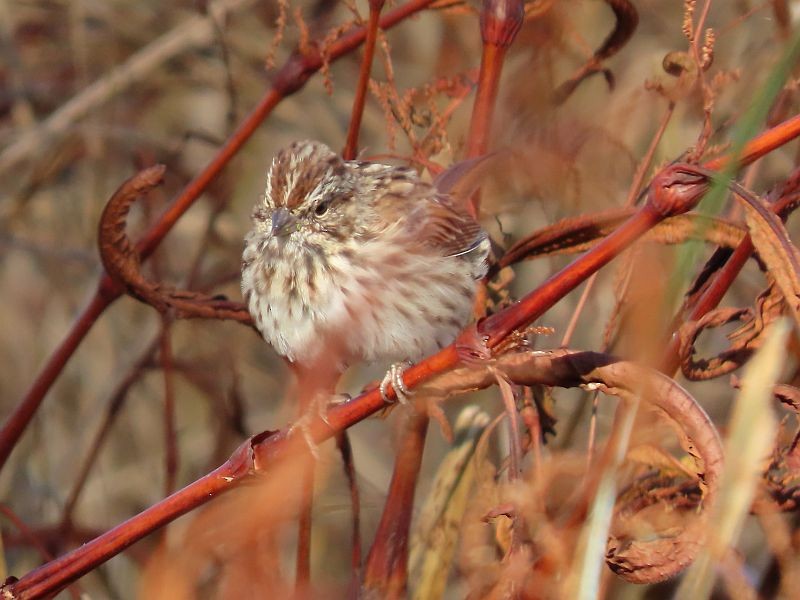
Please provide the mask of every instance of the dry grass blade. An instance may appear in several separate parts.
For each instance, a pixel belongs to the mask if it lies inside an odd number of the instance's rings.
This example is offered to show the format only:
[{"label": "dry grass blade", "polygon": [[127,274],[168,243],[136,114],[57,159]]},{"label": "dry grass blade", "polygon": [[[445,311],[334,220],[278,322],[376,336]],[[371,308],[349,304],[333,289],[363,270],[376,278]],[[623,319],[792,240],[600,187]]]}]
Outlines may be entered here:
[{"label": "dry grass blade", "polygon": [[709,528],[710,537],[708,546],[689,569],[676,597],[702,599],[710,596],[716,576],[714,565],[724,561],[728,553],[736,544],[751,506],[761,474],[763,461],[769,454],[773,446],[777,425],[772,409],[772,387],[779,377],[790,327],[789,322],[784,319],[775,323],[764,345],[756,354],[746,368],[742,383],[742,388],[732,414],[729,435],[726,446],[727,463],[721,476],[718,502],[712,513]]},{"label": "dry grass blade", "polygon": [[488,414],[474,406],[468,406],[462,410],[455,424],[455,440],[453,446],[441,462],[434,480],[432,490],[423,507],[411,538],[409,566],[410,577],[413,587],[410,597],[418,600],[441,598],[445,591],[452,560],[460,533],[461,524],[473,487],[476,475],[476,467],[473,457],[478,441],[491,420]]},{"label": "dry grass blade", "polygon": [[615,482],[617,471],[626,454],[637,411],[635,405],[639,403],[634,400],[626,410],[621,410],[618,417],[616,427],[617,434],[612,444],[610,460],[601,477],[590,511],[589,517],[581,533],[575,561],[566,581],[566,597],[582,600],[590,600],[598,597],[603,566],[605,562],[607,542],[614,512],[616,497],[616,487]]}]

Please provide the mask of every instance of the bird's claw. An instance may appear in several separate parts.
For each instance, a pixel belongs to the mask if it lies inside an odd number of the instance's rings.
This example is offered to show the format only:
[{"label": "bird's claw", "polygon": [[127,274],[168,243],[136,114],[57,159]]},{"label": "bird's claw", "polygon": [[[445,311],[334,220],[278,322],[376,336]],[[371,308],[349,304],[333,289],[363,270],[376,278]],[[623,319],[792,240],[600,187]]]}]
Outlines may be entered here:
[{"label": "bird's claw", "polygon": [[411,362],[406,361],[392,364],[381,382],[379,388],[383,401],[388,404],[394,403],[394,400],[390,399],[388,395],[388,387],[391,384],[396,396],[396,400],[402,404],[409,404],[409,397],[412,393],[405,384],[402,377],[403,373],[411,366]]}]

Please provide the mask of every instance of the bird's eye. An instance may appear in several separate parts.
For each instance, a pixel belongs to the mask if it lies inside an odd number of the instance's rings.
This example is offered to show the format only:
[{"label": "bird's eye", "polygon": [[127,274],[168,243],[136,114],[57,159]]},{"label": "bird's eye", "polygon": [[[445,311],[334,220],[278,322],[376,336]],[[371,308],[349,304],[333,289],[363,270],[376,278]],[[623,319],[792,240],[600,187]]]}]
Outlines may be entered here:
[{"label": "bird's eye", "polygon": [[315,209],[315,213],[317,216],[321,216],[325,214],[328,210],[330,205],[330,201],[324,201],[317,205]]}]

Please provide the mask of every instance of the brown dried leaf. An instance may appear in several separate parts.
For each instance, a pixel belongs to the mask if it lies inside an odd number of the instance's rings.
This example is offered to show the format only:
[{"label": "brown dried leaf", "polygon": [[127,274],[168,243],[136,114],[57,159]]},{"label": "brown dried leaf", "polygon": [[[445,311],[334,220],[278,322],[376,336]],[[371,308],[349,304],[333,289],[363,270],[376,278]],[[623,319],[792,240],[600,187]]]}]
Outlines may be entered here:
[{"label": "brown dried leaf", "polygon": [[640,444],[628,449],[627,458],[632,461],[657,468],[663,470],[672,471],[679,470],[692,478],[696,475],[682,463],[663,449],[651,444]]},{"label": "brown dried leaf", "polygon": [[782,293],[796,323],[800,324],[800,253],[792,242],[786,229],[782,222],[766,205],[761,199],[753,195],[749,195],[751,200],[757,202],[756,206],[746,201],[745,219],[754,246],[767,267],[769,275],[775,282]]},{"label": "brown dried leaf", "polygon": [[465,512],[474,488],[476,473],[476,463],[473,458],[477,443],[490,421],[488,414],[473,405],[463,408],[455,424],[456,441],[440,465],[429,496],[422,508],[411,538],[409,561],[409,570],[414,586],[410,598],[430,598],[441,597],[445,588]]}]

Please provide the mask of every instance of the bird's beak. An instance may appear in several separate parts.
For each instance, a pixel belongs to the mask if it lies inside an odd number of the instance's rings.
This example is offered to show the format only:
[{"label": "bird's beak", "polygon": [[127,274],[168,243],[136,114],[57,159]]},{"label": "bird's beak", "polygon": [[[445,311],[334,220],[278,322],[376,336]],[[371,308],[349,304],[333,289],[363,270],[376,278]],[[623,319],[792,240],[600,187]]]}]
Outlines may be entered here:
[{"label": "bird's beak", "polygon": [[296,221],[296,218],[291,214],[289,210],[283,207],[280,207],[273,211],[271,218],[271,233],[275,236],[284,236],[289,234],[292,227]]}]

